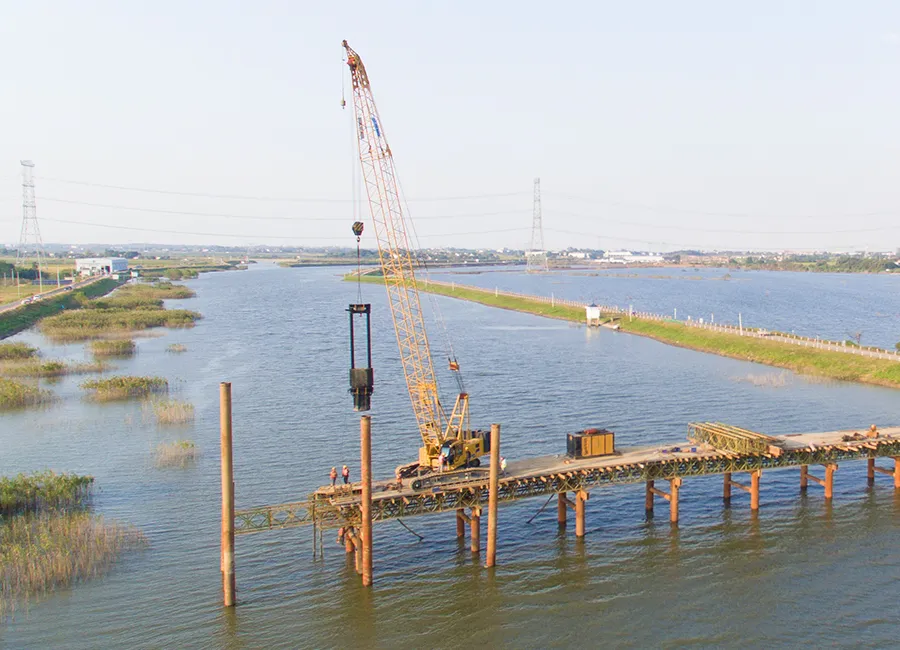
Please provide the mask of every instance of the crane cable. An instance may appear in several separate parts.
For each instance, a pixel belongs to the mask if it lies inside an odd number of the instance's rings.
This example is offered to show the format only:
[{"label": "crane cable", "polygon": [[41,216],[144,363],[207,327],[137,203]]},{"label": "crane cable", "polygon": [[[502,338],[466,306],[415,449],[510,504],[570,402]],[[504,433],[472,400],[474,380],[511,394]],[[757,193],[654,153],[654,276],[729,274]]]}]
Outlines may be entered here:
[{"label": "crane cable", "polygon": [[[440,329],[449,366],[457,383],[459,393],[466,393],[465,387],[461,371],[445,321],[435,296],[432,292],[426,291],[433,315]],[[415,257],[417,263],[424,271],[426,278],[430,278],[430,269],[426,261],[419,256],[421,245],[409,207],[399,174],[396,179],[401,200],[405,209],[404,220],[410,227],[415,251],[410,251]],[[398,165],[394,160],[394,166]]]}]

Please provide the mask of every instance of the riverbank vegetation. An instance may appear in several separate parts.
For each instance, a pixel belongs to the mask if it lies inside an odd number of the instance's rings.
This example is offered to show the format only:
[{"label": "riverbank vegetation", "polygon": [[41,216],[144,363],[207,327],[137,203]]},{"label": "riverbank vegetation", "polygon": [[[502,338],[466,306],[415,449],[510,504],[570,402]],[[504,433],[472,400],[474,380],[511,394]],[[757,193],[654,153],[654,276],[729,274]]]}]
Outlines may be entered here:
[{"label": "riverbank vegetation", "polygon": [[792,344],[722,332],[689,327],[679,322],[663,322],[635,319],[630,322],[623,318],[619,323],[622,331],[650,337],[673,345],[788,369],[804,374],[828,377],[834,379],[900,387],[900,362],[814,348],[807,348]]},{"label": "riverbank vegetation", "polygon": [[163,425],[175,425],[188,423],[194,421],[194,406],[189,402],[171,399],[154,401],[151,406],[154,415],[158,424]]},{"label": "riverbank vegetation", "polygon": [[[672,345],[787,369],[803,374],[845,381],[853,381],[900,388],[900,362],[816,348],[810,348],[763,338],[745,337],[738,334],[690,327],[681,322],[634,319],[617,319],[620,331],[649,337]],[[581,323],[585,320],[584,308],[550,304],[536,299],[496,295],[493,291],[467,287],[420,282],[418,286],[421,291],[477,302],[486,305]],[[364,276],[363,282],[383,282],[381,276]],[[355,281],[356,276],[346,276]]]},{"label": "riverbank vegetation", "polygon": [[29,384],[0,377],[0,411],[5,411],[43,405],[53,401],[52,393]]},{"label": "riverbank vegetation", "polygon": [[187,287],[166,282],[144,284],[132,284],[124,287],[110,296],[97,300],[78,299],[82,310],[65,312],[42,320],[39,327],[44,334],[57,341],[81,341],[164,326],[169,328],[190,327],[201,317],[199,313],[182,309],[168,310],[163,307],[163,299],[179,299],[192,297],[195,293]]},{"label": "riverbank vegetation", "polygon": [[119,286],[121,282],[108,278],[104,278],[84,287],[14,309],[0,314],[0,340],[27,329],[46,317],[58,314],[63,310],[76,310],[81,308],[85,299],[95,298],[107,294]]},{"label": "riverbank vegetation", "polygon": [[92,354],[96,357],[114,357],[121,358],[133,356],[136,349],[135,341],[128,339],[112,340],[95,340],[90,342],[90,349]]},{"label": "riverbank vegetation", "polygon": [[180,440],[174,442],[161,444],[157,449],[156,456],[156,464],[158,468],[179,467],[185,467],[193,463],[199,455],[199,449],[193,441],[185,440]]},{"label": "riverbank vegetation", "polygon": [[89,392],[89,397],[96,401],[114,401],[148,397],[154,395],[168,393],[168,380],[158,377],[115,376],[107,378],[86,381],[81,384],[81,388]]},{"label": "riverbank vegetation", "polygon": [[171,344],[167,346],[166,351],[172,353],[182,353],[187,351],[187,346],[180,344]]}]

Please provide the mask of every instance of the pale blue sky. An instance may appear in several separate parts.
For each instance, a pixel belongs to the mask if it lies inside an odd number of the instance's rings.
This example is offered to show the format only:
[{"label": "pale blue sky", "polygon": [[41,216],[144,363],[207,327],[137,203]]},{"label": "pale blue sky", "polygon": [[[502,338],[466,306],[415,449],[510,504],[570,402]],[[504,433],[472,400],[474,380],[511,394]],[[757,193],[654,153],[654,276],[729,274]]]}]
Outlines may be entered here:
[{"label": "pale blue sky", "polygon": [[[422,245],[523,247],[530,237],[532,180],[541,176],[547,245],[670,249],[686,247],[880,249],[900,247],[900,3],[892,2],[468,2],[189,2],[2,1],[0,5],[0,134],[0,242],[16,242],[21,216],[19,158],[35,160],[39,216],[46,241],[353,244],[349,231],[352,166],[350,108],[341,111],[342,39],[347,38],[366,63],[406,194],[412,199],[518,193],[511,196],[410,203]],[[189,192],[338,201],[329,203],[257,201],[150,194],[71,184],[52,179]],[[132,211],[64,203],[58,199],[171,211],[283,218],[258,220]],[[119,225],[118,230],[63,221]],[[188,235],[120,228],[217,234]]]}]

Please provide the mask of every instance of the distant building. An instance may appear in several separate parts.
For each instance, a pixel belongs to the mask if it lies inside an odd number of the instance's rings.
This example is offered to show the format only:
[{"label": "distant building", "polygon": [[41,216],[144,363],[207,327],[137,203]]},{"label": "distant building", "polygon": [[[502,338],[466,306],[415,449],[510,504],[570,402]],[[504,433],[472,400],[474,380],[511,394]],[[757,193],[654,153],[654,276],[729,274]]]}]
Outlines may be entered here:
[{"label": "distant building", "polygon": [[76,273],[83,276],[107,274],[112,274],[128,270],[128,261],[124,258],[83,258],[81,259],[76,259]]},{"label": "distant building", "polygon": [[664,258],[660,255],[635,253],[630,251],[623,250],[621,251],[607,251],[603,256],[602,261],[607,263],[622,264],[658,264],[664,262]]}]

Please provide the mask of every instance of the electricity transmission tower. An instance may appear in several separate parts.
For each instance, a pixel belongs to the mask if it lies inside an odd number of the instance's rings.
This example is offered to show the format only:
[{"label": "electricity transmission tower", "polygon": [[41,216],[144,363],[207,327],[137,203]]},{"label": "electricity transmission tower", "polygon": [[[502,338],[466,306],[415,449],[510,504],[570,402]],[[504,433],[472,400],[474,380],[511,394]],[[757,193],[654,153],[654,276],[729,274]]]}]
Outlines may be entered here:
[{"label": "electricity transmission tower", "polygon": [[543,235],[540,190],[540,178],[534,178],[534,187],[533,220],[532,236],[530,248],[526,253],[527,272],[539,272],[548,270],[547,252],[544,248],[544,239]]},{"label": "electricity transmission tower", "polygon": [[17,250],[16,267],[21,268],[36,258],[37,269],[40,289],[42,293],[42,276],[44,252],[36,212],[35,196],[33,174],[34,163],[29,160],[21,160],[22,169],[23,205],[23,218],[19,243]]}]

